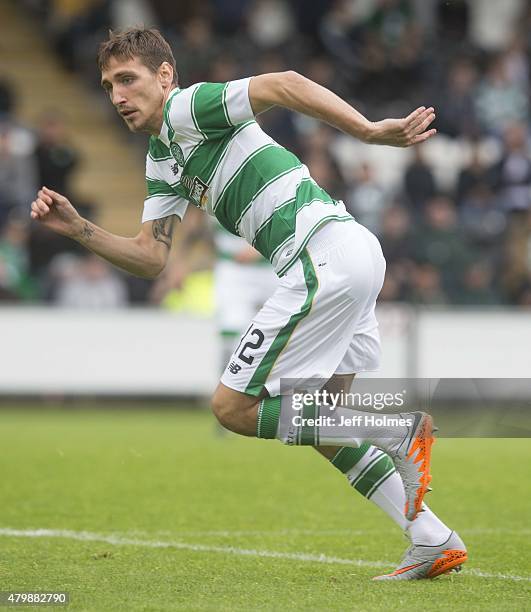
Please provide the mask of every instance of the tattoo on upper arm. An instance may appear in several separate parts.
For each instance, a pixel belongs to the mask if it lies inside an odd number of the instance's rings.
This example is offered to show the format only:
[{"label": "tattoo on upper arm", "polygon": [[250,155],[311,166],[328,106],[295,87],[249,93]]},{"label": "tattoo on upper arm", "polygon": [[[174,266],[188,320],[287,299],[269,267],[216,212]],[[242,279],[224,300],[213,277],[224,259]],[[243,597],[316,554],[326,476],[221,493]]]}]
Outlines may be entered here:
[{"label": "tattoo on upper arm", "polygon": [[94,229],[88,222],[83,223],[82,234],[82,238],[86,240],[90,240],[91,239],[93,235],[95,230]]},{"label": "tattoo on upper arm", "polygon": [[153,221],[152,230],[154,239],[165,244],[169,248],[171,248],[173,234],[174,222],[174,216],[162,218]]}]

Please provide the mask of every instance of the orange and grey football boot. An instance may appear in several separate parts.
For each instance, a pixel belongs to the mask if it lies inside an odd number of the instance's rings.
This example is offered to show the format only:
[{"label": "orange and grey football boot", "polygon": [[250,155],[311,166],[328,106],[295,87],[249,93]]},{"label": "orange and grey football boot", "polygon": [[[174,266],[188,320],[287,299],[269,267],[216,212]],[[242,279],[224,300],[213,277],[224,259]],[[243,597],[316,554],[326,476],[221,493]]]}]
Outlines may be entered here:
[{"label": "orange and grey football boot", "polygon": [[373,580],[409,580],[430,579],[452,571],[459,572],[462,565],[468,559],[466,547],[458,534],[452,531],[445,543],[436,546],[418,545],[412,544],[407,550],[400,564],[392,573],[375,577]]},{"label": "orange and grey football boot", "polygon": [[392,439],[384,445],[387,447],[380,446],[391,458],[403,482],[406,499],[404,514],[408,520],[413,521],[421,510],[424,497],[429,488],[431,477],[430,472],[431,448],[434,441],[433,432],[437,430],[433,425],[432,416],[423,412],[413,412],[409,413],[401,413],[400,417],[411,420],[411,425],[407,427],[407,433],[401,440]]}]

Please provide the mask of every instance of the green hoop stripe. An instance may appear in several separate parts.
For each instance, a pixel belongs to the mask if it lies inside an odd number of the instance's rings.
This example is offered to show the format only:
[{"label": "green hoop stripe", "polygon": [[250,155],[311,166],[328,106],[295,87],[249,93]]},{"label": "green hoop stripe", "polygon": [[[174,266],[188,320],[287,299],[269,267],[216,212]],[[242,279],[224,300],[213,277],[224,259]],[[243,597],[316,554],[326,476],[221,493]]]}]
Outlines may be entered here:
[{"label": "green hoop stripe", "polygon": [[175,195],[175,191],[174,187],[176,187],[178,183],[173,186],[164,181],[155,179],[151,179],[147,178],[146,181],[147,188],[148,198],[154,196],[162,196]]},{"label": "green hoop stripe", "polygon": [[389,470],[389,472],[382,477],[378,482],[374,484],[372,488],[368,493],[367,496],[366,494],[367,499],[371,499],[372,495],[376,492],[381,485],[396,472],[396,470],[393,466],[393,468]]},{"label": "green hoop stripe", "polygon": [[287,345],[298,324],[310,313],[313,303],[314,298],[318,288],[318,279],[312,262],[308,253],[305,249],[300,255],[300,259],[302,264],[307,290],[307,296],[299,312],[291,316],[288,322],[279,332],[255,371],[249,383],[246,388],[245,393],[258,396],[263,389],[266,381],[281,353]]},{"label": "green hoop stripe", "polygon": [[384,454],[385,455],[379,457],[377,461],[371,463],[368,470],[367,468],[362,474],[353,484],[354,488],[360,493],[366,497],[377,483],[395,469],[390,457]]},{"label": "green hoop stripe", "polygon": [[[259,155],[259,163],[263,163],[269,160],[262,155],[265,150],[267,156],[267,152],[272,149],[281,149],[278,145],[268,142],[261,145],[244,159],[240,163],[226,183],[218,197],[213,204],[213,210],[215,213],[221,203],[223,205],[227,199],[234,201],[235,196],[241,199],[236,201],[250,201],[256,192],[256,189],[252,191],[246,199],[242,198],[242,193],[238,191],[242,182],[242,173],[247,168],[255,169],[256,159]],[[237,218],[236,216],[232,224],[233,228]],[[246,188],[249,192],[249,187],[245,185]],[[236,193],[232,192],[235,188]],[[222,224],[226,227],[226,223]]]},{"label": "green hoop stripe", "polygon": [[164,161],[172,158],[169,148],[161,141],[155,136],[150,136],[149,143],[149,149],[148,154],[151,159],[156,162],[159,161]]},{"label": "green hoop stripe", "polygon": [[266,143],[254,151],[245,159],[241,163],[228,182],[214,205],[214,209],[218,218],[223,217],[224,223],[220,220],[225,227],[229,225],[233,234],[238,228],[242,210],[252,204],[268,184],[272,182],[288,171],[300,166],[299,160],[293,155],[275,144]]},{"label": "green hoop stripe", "polygon": [[357,448],[351,447],[342,447],[331,460],[331,463],[339,470],[343,473],[347,473],[349,471],[357,464],[370,448],[370,443],[365,442]]},{"label": "green hoop stripe", "polygon": [[[284,155],[284,151],[275,145],[266,144],[251,154],[239,167],[215,204],[215,214],[221,224],[232,233],[239,235],[238,219],[240,218],[239,205],[244,202],[246,206],[253,204],[264,189],[267,183],[271,183],[273,179],[300,164],[290,153],[288,158]],[[257,248],[264,256],[269,258],[270,248]],[[276,228],[285,226],[282,221]],[[286,168],[290,163],[294,163],[292,167]],[[271,235],[270,229],[265,235]],[[275,218],[274,212],[270,218]],[[275,244],[270,246],[274,248]]]},{"label": "green hoop stripe", "polygon": [[[262,186],[253,197],[249,203],[243,208],[241,213],[235,224],[236,229],[239,231],[239,227],[243,218],[258,196],[268,187],[272,184],[286,175],[290,173],[294,172],[298,170],[303,166],[300,164],[294,167],[290,167],[284,171],[272,177],[269,181],[265,182]],[[310,180],[308,179],[302,179],[305,180]],[[268,221],[266,220],[264,223]],[[259,227],[257,231],[259,231]]]},{"label": "green hoop stripe", "polygon": [[299,205],[294,197],[287,200],[277,207],[272,214],[256,231],[251,245],[265,257],[271,257],[271,253],[276,251],[281,244],[289,237],[295,235],[295,222],[297,209]]},{"label": "green hoop stripe", "polygon": [[259,405],[257,425],[257,437],[259,438],[272,439],[276,437],[280,415],[281,407],[281,396],[274,397],[269,397],[262,400]]},{"label": "green hoop stripe", "polygon": [[249,121],[224,134],[223,138],[214,141],[204,140],[200,143],[188,157],[183,168],[183,175],[192,177],[198,176],[209,185],[213,178],[219,166],[225,158],[228,148],[238,134],[254,122]]},{"label": "green hoop stripe", "polygon": [[269,256],[269,261],[270,261],[272,265],[277,254],[281,252],[286,245],[292,241],[295,240],[295,233],[292,234],[286,237],[287,238],[276,247],[275,247],[272,252]]},{"label": "green hoop stripe", "polygon": [[284,244],[288,238],[295,235],[297,216],[302,209],[313,204],[316,200],[308,202],[292,198],[276,208],[271,216],[257,231],[253,240],[252,246],[266,257],[273,258],[273,254],[277,252],[280,246]]},{"label": "green hoop stripe", "polygon": [[193,178],[198,175],[205,183],[209,184],[215,172],[222,160],[223,160],[234,135],[232,131],[224,133],[223,137],[215,140],[203,140],[195,150],[188,156],[183,169],[183,176],[189,176]]},{"label": "green hoop stripe", "polygon": [[193,106],[194,116],[199,130],[209,138],[222,136],[226,130],[233,127],[229,120],[225,99],[226,89],[229,83],[202,83],[197,89],[194,96]]}]

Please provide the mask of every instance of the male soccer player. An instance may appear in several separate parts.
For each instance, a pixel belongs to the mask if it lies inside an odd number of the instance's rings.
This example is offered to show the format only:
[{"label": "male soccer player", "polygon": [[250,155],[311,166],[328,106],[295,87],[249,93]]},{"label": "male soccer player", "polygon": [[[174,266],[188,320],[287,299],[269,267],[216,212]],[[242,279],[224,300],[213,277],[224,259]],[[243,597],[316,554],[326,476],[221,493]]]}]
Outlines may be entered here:
[{"label": "male soccer player", "polygon": [[[271,262],[279,279],[278,289],[253,319],[228,364],[212,400],[212,409],[222,425],[241,435],[280,439],[283,443],[315,446],[367,494],[381,492],[379,505],[409,533],[413,542],[396,571],[380,578],[393,580],[433,577],[461,565],[466,559],[465,544],[426,508],[422,501],[428,488],[433,422],[425,413],[404,413],[386,428],[366,421],[367,413],[340,406],[331,412],[327,405],[306,405],[300,414],[294,410],[292,392],[316,390],[317,380],[327,380],[328,390],[348,389],[356,373],[378,367],[379,343],[374,306],[384,278],[385,263],[378,240],[348,214],[342,202],[335,200],[316,184],[297,157],[267,136],[255,121],[255,115],[277,105],[317,118],[367,143],[405,147],[425,141],[435,134],[433,108],[418,108],[405,118],[372,122],[328,90],[294,72],[270,73],[226,83],[200,83],[181,90],[170,46],[155,29],[132,29],[114,34],[99,47],[98,63],[102,73],[102,86],[130,130],[151,133],[146,168],[147,192],[140,232],[131,238],[114,235],[81,217],[64,196],[43,187],[32,204],[32,218],[77,241],[114,264],[134,274],[154,278],[165,266],[172,240],[175,217],[182,219],[189,202],[215,216],[229,232],[243,237]],[[380,486],[385,480],[393,482],[393,489]]]}]

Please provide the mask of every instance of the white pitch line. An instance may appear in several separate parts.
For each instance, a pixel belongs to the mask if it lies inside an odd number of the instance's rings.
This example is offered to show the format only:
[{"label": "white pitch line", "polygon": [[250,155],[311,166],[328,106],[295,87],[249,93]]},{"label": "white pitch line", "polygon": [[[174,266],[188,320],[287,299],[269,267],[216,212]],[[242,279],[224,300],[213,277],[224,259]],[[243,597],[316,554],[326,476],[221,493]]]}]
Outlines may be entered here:
[{"label": "white pitch line", "polygon": [[[49,529],[22,529],[0,528],[0,536],[11,537],[42,538],[59,538],[90,542],[100,542],[120,546],[134,546],[152,548],[165,548],[203,552],[215,552],[235,555],[267,558],[286,559],[297,561],[379,568],[384,567],[392,567],[393,563],[381,561],[369,561],[358,559],[348,559],[328,556],[323,554],[296,553],[238,548],[230,546],[216,546],[188,543],[176,541],[156,541],[139,539],[81,531]],[[474,568],[467,570],[467,574],[475,577],[523,582],[531,582],[531,577],[497,573],[488,573]]]},{"label": "white pitch line", "polygon": [[171,530],[160,530],[152,532],[137,530],[127,532],[136,536],[152,536],[156,534],[157,536],[198,537],[229,537],[233,538],[244,537],[279,536],[310,536],[317,537],[340,536],[365,536],[372,532],[364,530],[344,529],[317,530],[309,529],[295,529],[285,528],[287,529],[265,530]]},{"label": "white pitch line", "polygon": [[154,541],[101,534],[83,531],[58,530],[46,529],[24,530],[5,528],[0,528],[0,536],[38,538],[61,538],[92,542],[102,542],[119,546],[126,545],[153,548],[170,548],[202,552],[216,552],[233,554],[241,556],[249,556],[295,560],[300,561],[372,567],[387,567],[393,564],[379,561],[372,562],[370,561],[330,557],[323,554],[319,555],[303,553],[294,553],[240,548],[229,546],[215,546],[172,541]]},{"label": "white pitch line", "polygon": [[478,569],[471,568],[466,571],[475,576],[482,578],[495,579],[515,581],[522,582],[531,582],[531,577],[525,576],[521,576],[509,574],[496,573],[492,573],[484,572]]},{"label": "white pitch line", "polygon": [[[351,528],[321,530],[309,529],[286,528],[284,529],[262,530],[171,530],[144,531],[140,530],[129,531],[128,533],[137,536],[151,536],[155,535],[159,536],[180,537],[234,537],[287,536],[311,536],[316,537],[339,536],[370,536],[381,532],[380,530],[374,529],[349,529]],[[531,530],[525,529],[483,528],[475,528],[465,529],[459,529],[459,533],[466,535],[488,535],[493,536],[516,535],[520,537],[531,536]]]}]

